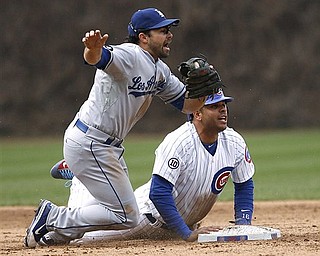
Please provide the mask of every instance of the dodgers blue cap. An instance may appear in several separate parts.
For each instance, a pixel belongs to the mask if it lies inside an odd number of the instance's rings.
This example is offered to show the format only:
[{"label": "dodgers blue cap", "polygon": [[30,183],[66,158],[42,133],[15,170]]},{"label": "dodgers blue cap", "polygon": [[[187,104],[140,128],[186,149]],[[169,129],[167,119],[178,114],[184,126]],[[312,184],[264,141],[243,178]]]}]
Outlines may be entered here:
[{"label": "dodgers blue cap", "polygon": [[215,94],[211,95],[208,96],[206,101],[204,105],[208,105],[217,103],[222,101],[226,102],[230,102],[233,101],[233,98],[228,96],[225,96],[222,89],[220,87],[217,92]]},{"label": "dodgers blue cap", "polygon": [[157,9],[155,8],[149,8],[145,9],[139,10],[134,13],[128,26],[128,32],[130,36],[134,36],[139,34],[140,32],[149,30],[154,29],[156,29],[168,26],[177,26],[180,20],[178,19],[167,19],[163,13]]}]

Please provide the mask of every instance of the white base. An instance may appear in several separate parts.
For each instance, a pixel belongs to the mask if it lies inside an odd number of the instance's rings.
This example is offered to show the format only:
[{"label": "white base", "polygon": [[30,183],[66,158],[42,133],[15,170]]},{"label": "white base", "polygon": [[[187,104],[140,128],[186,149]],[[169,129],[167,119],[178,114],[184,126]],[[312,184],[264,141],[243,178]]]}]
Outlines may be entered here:
[{"label": "white base", "polygon": [[267,240],[276,239],[281,237],[281,232],[277,229],[267,227],[247,225],[237,225],[233,226],[229,226],[224,228],[224,229],[217,232],[212,232],[208,234],[198,234],[198,242],[228,242],[233,241],[256,240]]}]

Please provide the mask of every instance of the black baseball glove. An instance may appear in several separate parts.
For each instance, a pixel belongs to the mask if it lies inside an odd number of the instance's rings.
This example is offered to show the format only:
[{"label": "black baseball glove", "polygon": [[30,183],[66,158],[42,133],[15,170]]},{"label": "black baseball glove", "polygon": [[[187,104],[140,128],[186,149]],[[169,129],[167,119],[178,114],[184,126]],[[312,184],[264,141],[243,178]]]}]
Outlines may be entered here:
[{"label": "black baseball glove", "polygon": [[212,65],[209,64],[204,58],[198,57],[194,57],[186,61],[181,63],[178,67],[179,72],[182,76],[183,80],[186,84],[186,88],[187,92],[186,94],[186,98],[190,98],[192,99],[199,98],[204,96],[211,95],[216,92],[218,88],[220,88],[224,86],[221,80],[219,75]]}]

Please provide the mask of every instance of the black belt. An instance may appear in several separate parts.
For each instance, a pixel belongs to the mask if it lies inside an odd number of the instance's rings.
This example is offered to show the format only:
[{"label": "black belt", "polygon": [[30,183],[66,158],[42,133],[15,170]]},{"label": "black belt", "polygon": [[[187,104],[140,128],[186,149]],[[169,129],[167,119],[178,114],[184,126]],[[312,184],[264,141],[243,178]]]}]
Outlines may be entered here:
[{"label": "black belt", "polygon": [[161,222],[155,218],[153,217],[151,213],[146,213],[145,215],[152,225],[153,224],[157,224],[154,226],[162,227],[160,228],[165,228],[165,229],[167,228],[166,224],[165,224]]},{"label": "black belt", "polygon": [[[117,140],[116,142],[116,138],[111,136],[109,136],[109,137],[103,144],[111,145],[116,147],[120,147],[120,146],[123,141],[124,140]],[[83,133],[87,133],[87,132],[89,128],[89,126],[84,123],[79,119],[78,119],[75,124],[76,127],[80,129]]]},{"label": "black belt", "polygon": [[158,220],[156,219],[151,215],[153,214],[147,213],[145,215],[149,221],[153,224]]}]

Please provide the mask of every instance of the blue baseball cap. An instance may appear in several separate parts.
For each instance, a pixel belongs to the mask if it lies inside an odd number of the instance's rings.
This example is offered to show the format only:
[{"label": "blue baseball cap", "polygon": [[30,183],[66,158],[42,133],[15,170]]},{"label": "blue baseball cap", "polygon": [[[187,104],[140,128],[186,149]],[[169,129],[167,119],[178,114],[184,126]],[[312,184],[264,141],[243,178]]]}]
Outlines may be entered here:
[{"label": "blue baseball cap", "polygon": [[[234,98],[227,96],[225,96],[222,89],[220,87],[217,92],[215,94],[211,95],[208,96],[206,101],[204,105],[206,106],[207,105],[214,104],[223,101],[227,103],[228,102],[230,102],[234,100]],[[189,121],[193,120],[193,114],[187,114],[187,120]]]},{"label": "blue baseball cap", "polygon": [[204,105],[208,105],[217,103],[222,101],[226,102],[230,102],[233,101],[233,98],[228,96],[225,96],[222,89],[220,87],[217,92],[215,94],[211,95],[208,96],[206,101]]},{"label": "blue baseball cap", "polygon": [[134,36],[139,34],[140,32],[149,30],[154,29],[156,29],[168,26],[177,26],[180,21],[179,19],[167,19],[163,13],[157,9],[155,8],[146,8],[148,9],[144,9],[136,11],[132,16],[131,20],[128,26],[128,32],[130,36]]}]

